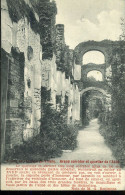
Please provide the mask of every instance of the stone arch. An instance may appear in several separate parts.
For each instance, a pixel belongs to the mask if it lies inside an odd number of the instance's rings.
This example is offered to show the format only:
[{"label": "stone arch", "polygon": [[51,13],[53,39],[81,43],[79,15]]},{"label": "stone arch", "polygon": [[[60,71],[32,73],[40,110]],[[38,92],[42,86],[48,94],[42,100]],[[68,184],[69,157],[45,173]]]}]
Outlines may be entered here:
[{"label": "stone arch", "polygon": [[88,120],[87,114],[89,109],[90,109],[91,115],[90,113],[91,117],[94,113],[91,109],[92,108],[91,105],[96,101],[91,99],[94,97],[98,97],[94,99],[97,99],[102,100],[100,102],[102,106],[103,109],[105,107],[106,91],[100,88],[94,87],[88,87],[81,91],[80,96],[80,115],[81,123],[82,125],[86,125]]},{"label": "stone arch", "polygon": [[107,95],[107,92],[104,90],[100,88],[94,87],[90,87],[83,89],[80,93],[81,97],[85,92],[92,90],[97,91],[101,93],[105,96]]},{"label": "stone arch", "polygon": [[[87,71],[86,76],[87,77],[87,81],[90,77],[89,77],[89,74],[91,74],[92,73],[92,75],[91,76],[95,78],[96,82],[98,82],[98,81],[103,81],[104,80],[103,72],[99,70],[96,70],[97,69],[89,70]],[[98,78],[95,77],[95,75],[93,75],[93,72],[95,74],[96,73],[96,76],[98,76]],[[101,80],[97,80],[97,79],[100,79],[100,75],[102,77]],[[98,72],[98,74],[97,73]],[[98,75],[99,75],[99,76]]]},{"label": "stone arch", "polygon": [[109,64],[109,57],[111,50],[112,46],[111,41],[107,40],[103,40],[105,41],[98,42],[94,41],[90,41],[84,42],[81,43],[76,46],[74,52],[75,50],[75,63],[79,65],[83,65],[83,55],[88,52],[91,51],[98,51],[102,53],[105,57],[105,63],[107,67]]},{"label": "stone arch", "polygon": [[83,80],[87,78],[87,74],[91,71],[98,71],[102,73],[103,79],[104,81],[105,75],[105,66],[104,65],[100,65],[100,66],[93,64],[89,64],[91,65],[82,66],[81,71],[81,79]]}]

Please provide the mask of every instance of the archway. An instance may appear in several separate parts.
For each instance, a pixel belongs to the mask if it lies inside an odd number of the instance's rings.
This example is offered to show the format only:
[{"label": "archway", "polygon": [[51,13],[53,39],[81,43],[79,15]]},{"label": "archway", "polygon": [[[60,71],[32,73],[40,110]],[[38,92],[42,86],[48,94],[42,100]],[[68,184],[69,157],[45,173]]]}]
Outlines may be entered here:
[{"label": "archway", "polygon": [[85,126],[89,124],[89,121],[93,119],[94,118],[98,118],[101,112],[102,113],[106,108],[105,107],[106,97],[106,93],[103,89],[91,87],[86,89],[85,89],[81,91],[81,122],[83,126]]},{"label": "archway", "polygon": [[105,65],[107,68],[110,64],[109,59],[110,54],[111,56],[112,48],[112,42],[109,40],[105,40],[100,42],[92,41],[83,42],[77,45],[74,50],[75,52],[75,63],[82,66],[83,64],[83,58],[84,54],[90,51],[98,51],[102,53],[105,57]]},{"label": "archway", "polygon": [[105,57],[103,53],[99,51],[95,50],[90,51],[86,52],[83,56],[83,65],[91,64],[91,63],[100,65],[105,63]]},{"label": "archway", "polygon": [[90,71],[87,73],[87,81],[93,81],[91,82],[99,81],[103,81],[103,75],[100,71],[94,70]]},{"label": "archway", "polygon": [[108,93],[104,90],[100,88],[93,87],[89,87],[84,89],[80,92],[81,96],[85,93],[85,92],[93,90],[94,91],[101,92],[99,93],[103,94],[103,96],[106,96],[107,94]]}]

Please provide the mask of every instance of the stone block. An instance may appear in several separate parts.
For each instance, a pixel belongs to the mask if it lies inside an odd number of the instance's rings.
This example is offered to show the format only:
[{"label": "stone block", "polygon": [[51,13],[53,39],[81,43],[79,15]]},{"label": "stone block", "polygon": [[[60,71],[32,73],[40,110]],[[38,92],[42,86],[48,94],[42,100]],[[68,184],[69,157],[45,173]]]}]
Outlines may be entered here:
[{"label": "stone block", "polygon": [[10,107],[18,107],[18,100],[17,100],[13,99],[15,100],[10,100]]}]

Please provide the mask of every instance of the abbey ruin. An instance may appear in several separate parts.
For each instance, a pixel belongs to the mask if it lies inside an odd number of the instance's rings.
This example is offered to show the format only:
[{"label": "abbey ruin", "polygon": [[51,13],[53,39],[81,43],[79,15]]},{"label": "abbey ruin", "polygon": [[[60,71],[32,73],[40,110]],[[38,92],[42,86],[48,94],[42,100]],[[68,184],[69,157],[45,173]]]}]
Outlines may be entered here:
[{"label": "abbey ruin", "polygon": [[[65,104],[67,107],[66,124],[78,124],[82,126],[84,122],[84,105],[83,101],[85,94],[88,94],[90,99],[98,98],[107,111],[111,110],[111,95],[107,89],[105,82],[112,73],[112,69],[110,61],[110,57],[112,53],[113,47],[119,45],[119,41],[115,41],[105,40],[100,42],[92,41],[83,42],[76,46],[74,50],[70,49],[65,40],[65,26],[62,24],[56,24],[57,7],[55,1],[45,0],[36,1],[26,0],[18,0],[18,4],[16,0],[2,0],[2,61],[1,65],[2,89],[2,103],[1,107],[2,111],[2,159],[5,156],[7,151],[11,151],[15,146],[24,145],[22,144],[40,133],[40,126],[42,126],[40,120],[43,114],[42,109],[43,99],[43,88],[47,90],[47,100],[51,105],[51,107],[59,113],[61,109]],[[83,57],[85,53],[92,50],[94,50],[102,52],[105,58],[105,63],[100,65],[90,64],[83,66]],[[103,81],[95,83],[96,82],[87,81],[87,73],[93,70],[97,70],[101,72],[103,76]]]}]

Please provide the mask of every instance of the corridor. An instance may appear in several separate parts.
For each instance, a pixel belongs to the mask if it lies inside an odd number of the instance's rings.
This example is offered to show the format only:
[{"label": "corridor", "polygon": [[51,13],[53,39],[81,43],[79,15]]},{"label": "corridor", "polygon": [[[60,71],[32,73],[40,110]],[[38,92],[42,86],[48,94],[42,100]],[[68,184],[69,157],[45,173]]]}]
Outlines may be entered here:
[{"label": "corridor", "polygon": [[73,151],[64,151],[62,156],[60,158],[56,158],[58,161],[58,159],[71,160],[71,159],[74,160],[115,160],[110,149],[105,143],[104,139],[99,132],[99,127],[98,120],[96,119],[92,119],[94,120],[91,120],[89,125],[85,128],[82,130],[80,130],[77,138],[78,142],[78,147]]}]

